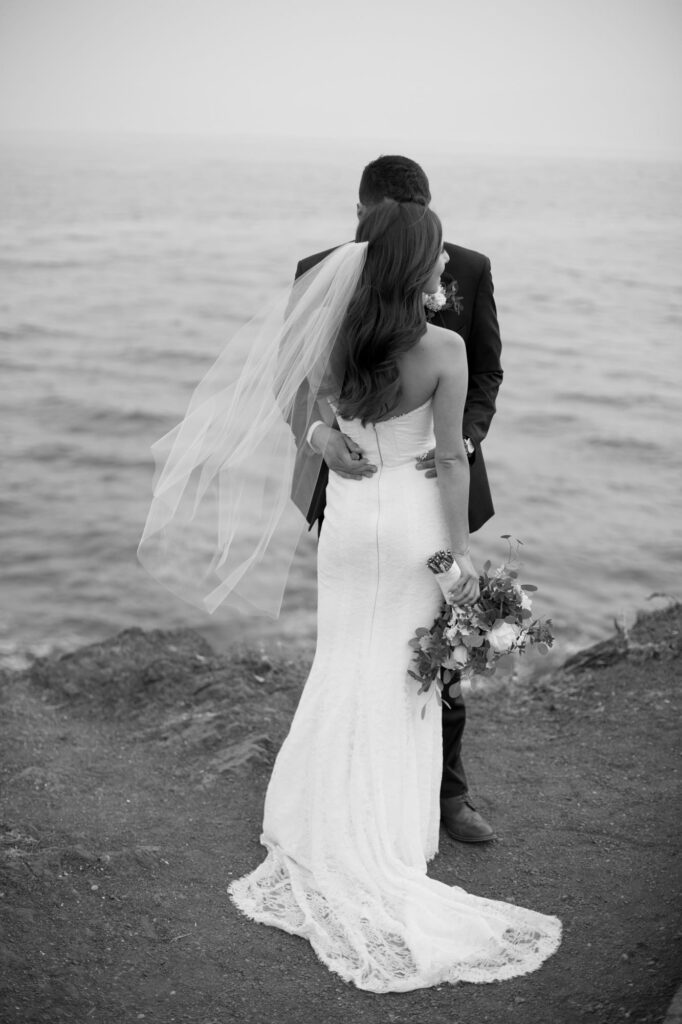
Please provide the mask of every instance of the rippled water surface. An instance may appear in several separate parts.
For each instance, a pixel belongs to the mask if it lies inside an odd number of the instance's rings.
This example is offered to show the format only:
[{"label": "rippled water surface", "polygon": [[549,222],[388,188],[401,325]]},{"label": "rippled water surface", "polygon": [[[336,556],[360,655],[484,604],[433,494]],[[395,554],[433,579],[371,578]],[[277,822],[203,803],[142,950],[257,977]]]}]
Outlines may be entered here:
[{"label": "rippled water surface", "polygon": [[[298,258],[353,236],[356,180],[371,151],[298,147],[289,151],[246,144],[115,140],[95,142],[5,139],[0,163],[1,245],[0,346],[3,454],[0,529],[3,565],[0,652],[8,655],[100,638],[128,626],[198,625],[218,648],[237,636],[308,640],[314,635],[314,538],[309,536],[298,555],[283,613],[278,623],[235,616],[216,623],[159,590],[137,565],[134,553],[148,507],[151,473],[150,444],[179,420],[192,389],[236,326],[290,278]],[[682,246],[679,164],[441,158],[416,153],[430,172],[433,196],[450,240],[487,252],[492,262],[504,347],[505,379],[485,451],[498,515],[474,538],[478,556],[502,559],[504,532],[524,540],[524,578],[540,586],[535,609],[553,616],[566,649],[609,633],[615,616],[641,608],[654,590],[681,597],[680,406],[682,300],[679,286]]]}]

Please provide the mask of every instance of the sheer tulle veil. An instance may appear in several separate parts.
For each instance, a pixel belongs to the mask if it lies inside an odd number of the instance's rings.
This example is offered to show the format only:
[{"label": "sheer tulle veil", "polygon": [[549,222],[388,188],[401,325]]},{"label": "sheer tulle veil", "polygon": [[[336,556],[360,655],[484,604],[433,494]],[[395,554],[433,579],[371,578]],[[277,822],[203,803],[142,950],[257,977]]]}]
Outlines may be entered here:
[{"label": "sheer tulle veil", "polygon": [[[211,613],[224,604],[250,607],[277,617],[291,563],[306,522],[290,498],[298,445],[305,445],[305,426],[315,419],[317,400],[340,389],[333,370],[333,350],[348,304],[359,282],[368,244],[351,242],[338,248],[299,279],[236,333],[194,392],[183,420],[152,447],[156,468],[152,501],[137,556],[150,574],[179,597]],[[318,461],[297,485],[298,507],[309,505],[322,458],[309,451],[309,457]]]}]

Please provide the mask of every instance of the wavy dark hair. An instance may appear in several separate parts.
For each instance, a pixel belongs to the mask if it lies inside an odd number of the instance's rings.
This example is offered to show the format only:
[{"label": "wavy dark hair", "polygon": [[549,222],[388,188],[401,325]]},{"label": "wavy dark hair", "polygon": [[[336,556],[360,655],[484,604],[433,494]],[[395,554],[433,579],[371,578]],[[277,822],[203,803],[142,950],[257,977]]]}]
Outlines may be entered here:
[{"label": "wavy dark hair", "polygon": [[414,203],[399,203],[388,200],[367,210],[357,225],[356,242],[368,241],[366,260],[358,286],[350,303],[339,333],[335,356],[343,381],[338,401],[339,414],[347,419],[360,418],[363,424],[380,420],[395,408],[402,396],[397,358],[414,346],[426,331],[426,318],[423,300],[424,287],[433,270],[442,246],[442,228],[439,218],[427,207]]},{"label": "wavy dark hair", "polygon": [[364,167],[359,186],[359,198],[361,203],[366,206],[378,204],[387,198],[400,202],[415,202],[428,207],[431,199],[428,177],[419,164],[407,157],[400,155],[382,155]]}]

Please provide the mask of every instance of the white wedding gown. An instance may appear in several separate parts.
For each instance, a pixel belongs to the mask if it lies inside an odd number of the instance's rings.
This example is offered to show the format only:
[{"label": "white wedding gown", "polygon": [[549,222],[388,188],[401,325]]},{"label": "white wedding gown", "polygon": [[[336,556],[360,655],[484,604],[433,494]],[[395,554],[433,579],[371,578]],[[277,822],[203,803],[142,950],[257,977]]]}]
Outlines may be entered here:
[{"label": "white wedding gown", "polygon": [[231,899],[247,917],[306,938],[331,971],[371,992],[405,991],[447,982],[492,982],[531,972],[558,948],[561,931],[559,919],[501,902],[481,898],[426,877],[426,864],[438,850],[442,761],[441,710],[436,700],[417,695],[418,683],[407,675],[412,653],[407,643],[418,626],[430,626],[439,608],[441,593],[425,559],[449,544],[436,481],[415,470],[415,457],[434,446],[431,401],[407,414],[363,428],[358,420],[339,422],[378,468],[374,476],[358,482],[330,474],[318,559],[318,638],[315,658],[289,733],[279,753],[266,796],[262,841],[269,853],[256,871],[230,884]]}]

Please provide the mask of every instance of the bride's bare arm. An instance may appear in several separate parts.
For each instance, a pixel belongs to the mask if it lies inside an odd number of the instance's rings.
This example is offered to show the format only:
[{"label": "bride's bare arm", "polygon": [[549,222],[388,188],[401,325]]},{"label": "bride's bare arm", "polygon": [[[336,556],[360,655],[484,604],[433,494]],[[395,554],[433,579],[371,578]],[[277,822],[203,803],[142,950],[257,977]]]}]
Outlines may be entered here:
[{"label": "bride's bare arm", "polygon": [[469,465],[462,434],[462,423],[468,376],[466,352],[463,340],[453,332],[438,328],[429,341],[430,356],[438,380],[433,401],[434,427],[436,442],[435,459],[439,488],[450,535],[450,544],[454,559],[462,573],[451,595],[455,603],[470,603],[478,598],[478,577],[469,552],[468,506],[469,488]]}]

